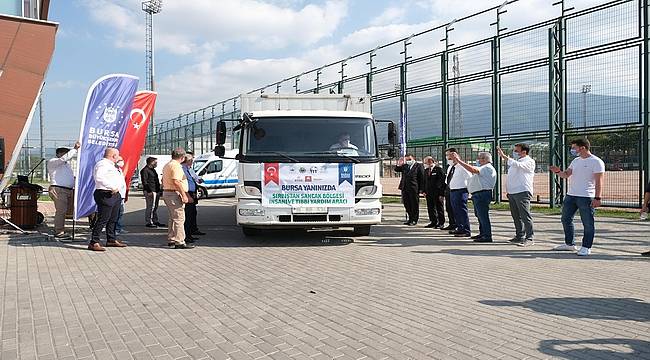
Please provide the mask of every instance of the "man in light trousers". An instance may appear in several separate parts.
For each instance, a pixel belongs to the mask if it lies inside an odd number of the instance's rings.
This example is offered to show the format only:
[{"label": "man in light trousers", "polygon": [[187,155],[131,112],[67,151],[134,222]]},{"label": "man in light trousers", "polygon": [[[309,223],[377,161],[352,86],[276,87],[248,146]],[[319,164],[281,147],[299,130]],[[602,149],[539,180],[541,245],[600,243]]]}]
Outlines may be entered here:
[{"label": "man in light trousers", "polygon": [[530,209],[530,204],[533,194],[533,187],[536,164],[535,160],[530,157],[530,148],[528,144],[520,143],[515,145],[511,157],[505,154],[503,150],[498,146],[497,153],[503,160],[507,162],[508,168],[506,188],[509,205],[515,228],[515,235],[509,242],[525,247],[534,245],[534,239],[533,221]]},{"label": "man in light trousers", "polygon": [[47,161],[47,168],[50,181],[49,194],[55,205],[55,215],[54,219],[55,237],[58,240],[64,240],[71,239],[71,236],[65,233],[65,217],[68,210],[73,201],[73,191],[75,180],[73,172],[69,162],[77,153],[77,149],[80,147],[80,143],[76,142],[73,149],[63,148],[56,149],[56,157]]},{"label": "man in light trousers", "polygon": [[172,160],[167,163],[163,169],[162,183],[163,189],[163,198],[168,210],[168,246],[178,249],[190,249],[194,246],[186,244],[185,239],[186,237],[184,227],[185,218],[184,205],[192,200],[187,196],[188,188],[188,181],[182,168],[181,162],[184,160],[186,153],[184,149],[180,148],[175,148],[171,154]]}]

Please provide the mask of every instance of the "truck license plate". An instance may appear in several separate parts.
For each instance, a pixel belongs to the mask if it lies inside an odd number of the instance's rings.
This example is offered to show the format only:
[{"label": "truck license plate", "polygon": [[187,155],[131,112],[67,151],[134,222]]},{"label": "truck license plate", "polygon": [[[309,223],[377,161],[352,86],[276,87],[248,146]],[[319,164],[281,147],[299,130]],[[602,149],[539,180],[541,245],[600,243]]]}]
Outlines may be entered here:
[{"label": "truck license plate", "polygon": [[327,207],[300,207],[298,208],[293,208],[292,211],[295,214],[326,214],[327,212]]}]

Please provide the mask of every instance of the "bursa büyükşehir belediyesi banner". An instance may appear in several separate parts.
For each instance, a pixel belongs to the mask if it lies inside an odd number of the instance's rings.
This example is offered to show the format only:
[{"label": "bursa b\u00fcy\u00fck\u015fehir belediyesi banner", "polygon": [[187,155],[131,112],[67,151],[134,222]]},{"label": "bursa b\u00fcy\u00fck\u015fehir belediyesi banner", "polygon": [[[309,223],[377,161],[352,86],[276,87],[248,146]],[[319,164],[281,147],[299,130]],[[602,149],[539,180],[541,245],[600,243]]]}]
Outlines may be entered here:
[{"label": "bursa b\u00fcy\u00fck\u015fehir belediyesi banner", "polygon": [[111,74],[98,79],[90,88],[87,97],[81,125],[80,138],[81,145],[78,155],[78,172],[75,183],[75,219],[87,216],[96,211],[96,205],[93,198],[95,187],[93,176],[93,170],[96,163],[103,158],[104,152],[107,147],[118,147],[124,134],[130,118],[133,103],[138,84],[138,78],[134,76],[121,74]]}]

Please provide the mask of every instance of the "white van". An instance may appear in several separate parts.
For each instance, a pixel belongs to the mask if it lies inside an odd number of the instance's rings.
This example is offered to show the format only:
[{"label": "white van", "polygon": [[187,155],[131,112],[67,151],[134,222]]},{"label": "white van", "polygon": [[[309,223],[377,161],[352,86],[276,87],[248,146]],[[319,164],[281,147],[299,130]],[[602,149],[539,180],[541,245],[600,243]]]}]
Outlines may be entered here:
[{"label": "white van", "polygon": [[235,196],[235,191],[238,180],[238,161],[233,159],[239,151],[232,151],[226,153],[223,158],[215,156],[213,152],[199,155],[195,157],[193,168],[199,177],[203,179],[203,183],[198,185],[197,194],[200,198],[205,198],[209,196],[219,196],[228,197]]}]

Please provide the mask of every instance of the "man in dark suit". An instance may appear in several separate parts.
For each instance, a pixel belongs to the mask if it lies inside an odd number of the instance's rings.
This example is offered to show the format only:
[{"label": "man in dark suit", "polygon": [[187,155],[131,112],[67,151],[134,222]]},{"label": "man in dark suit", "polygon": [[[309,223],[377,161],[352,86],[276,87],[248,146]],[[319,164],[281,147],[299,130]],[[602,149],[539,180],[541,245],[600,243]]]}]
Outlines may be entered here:
[{"label": "man in dark suit", "polygon": [[444,210],[444,194],[446,186],[445,181],[445,175],[442,169],[431,156],[427,156],[423,160],[425,176],[425,192],[427,204],[428,214],[430,222],[426,227],[429,228],[439,228],[443,226],[445,221]]},{"label": "man in dark suit", "polygon": [[414,156],[409,154],[404,158],[400,159],[395,169],[396,172],[401,172],[402,174],[398,189],[401,190],[402,201],[408,216],[408,220],[403,224],[412,226],[417,224],[419,217],[419,194],[424,191],[424,173],[422,164],[417,163]]}]

